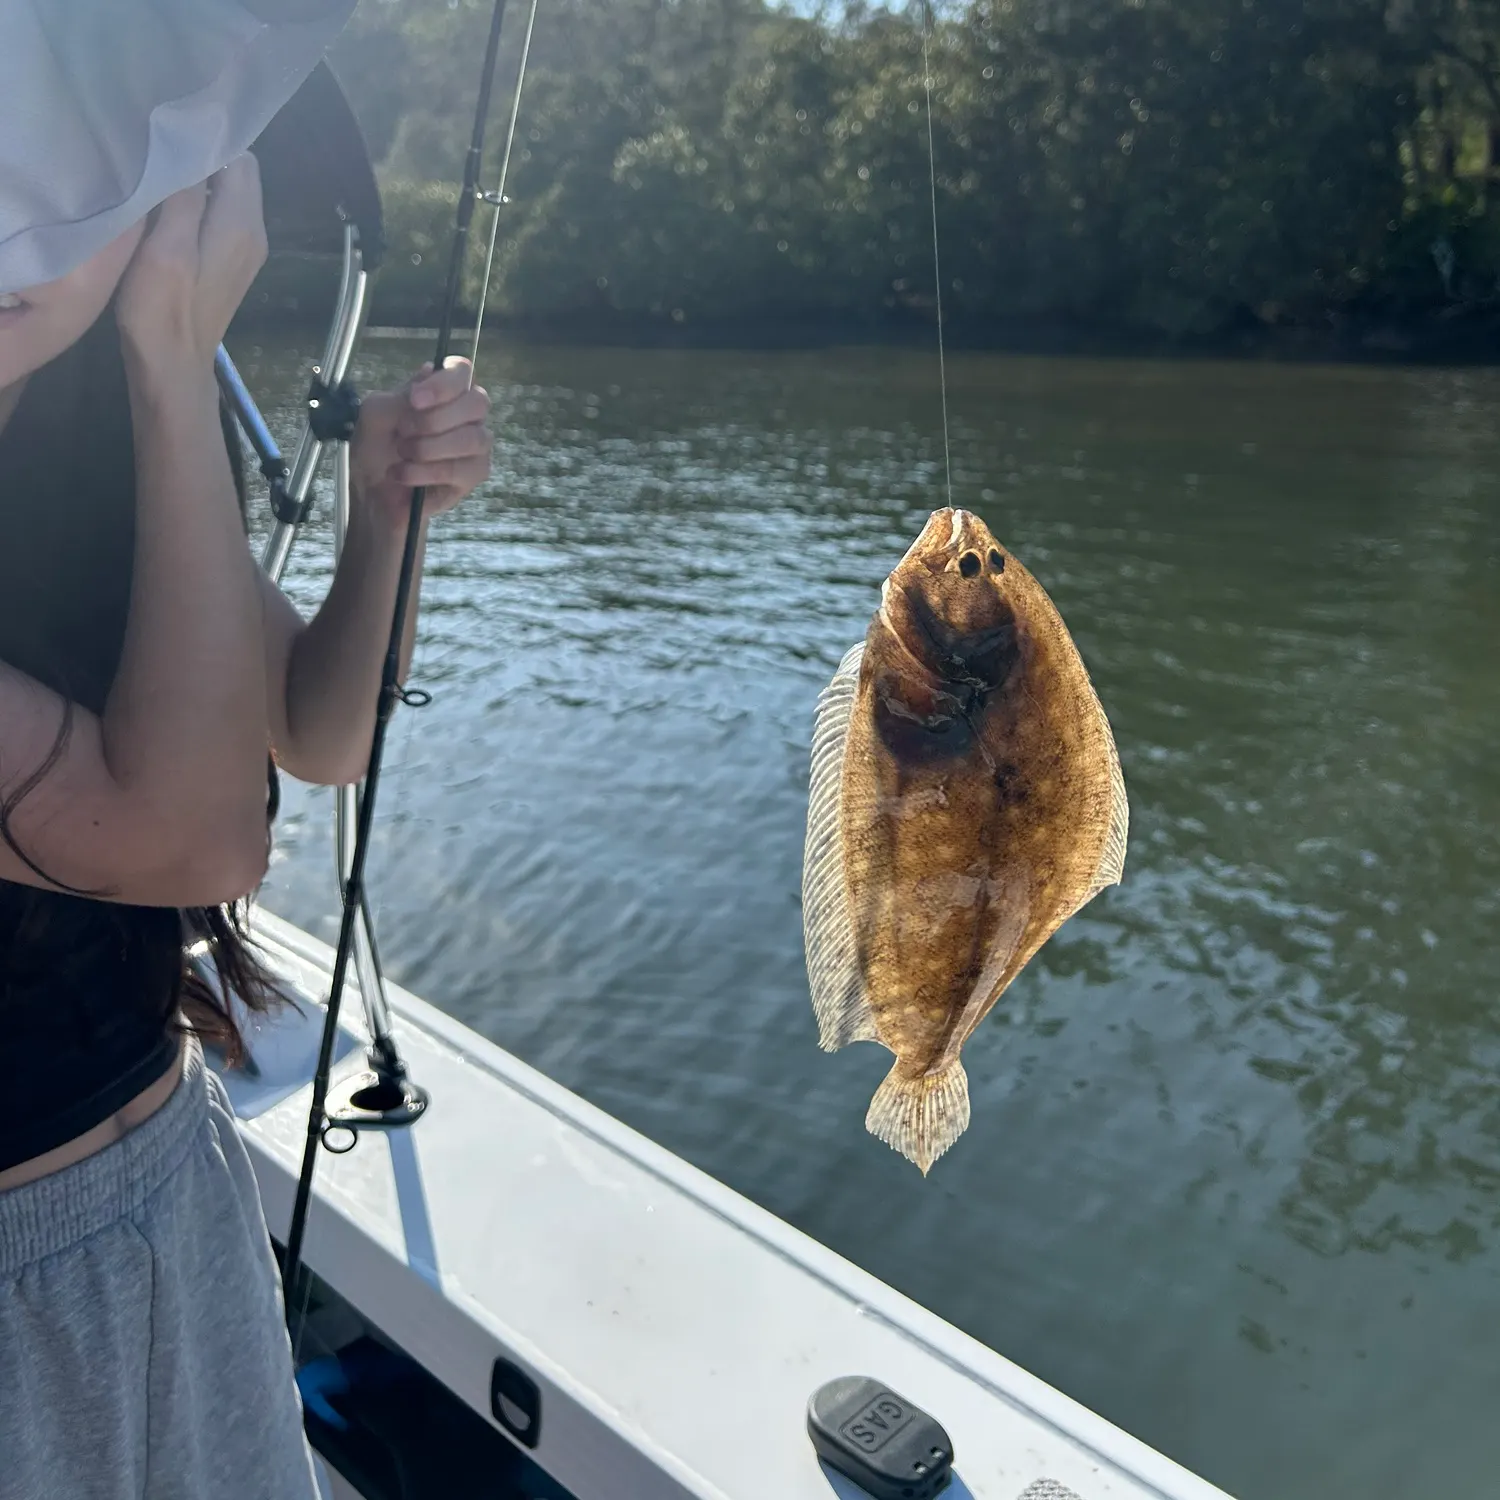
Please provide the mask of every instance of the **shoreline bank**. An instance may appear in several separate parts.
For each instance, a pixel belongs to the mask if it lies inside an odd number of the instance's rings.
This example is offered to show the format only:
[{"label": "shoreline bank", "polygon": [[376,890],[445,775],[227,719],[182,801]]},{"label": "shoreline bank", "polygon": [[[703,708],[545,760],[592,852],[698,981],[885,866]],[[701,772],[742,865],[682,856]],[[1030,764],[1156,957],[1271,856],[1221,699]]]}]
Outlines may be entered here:
[{"label": "shoreline bank", "polygon": [[[1344,319],[1325,328],[1298,326],[1252,326],[1192,337],[1036,322],[984,323],[959,321],[944,326],[948,352],[1045,357],[1257,361],[1307,363],[1486,366],[1500,363],[1500,315],[1485,313],[1462,318]],[[930,322],[859,323],[855,321],[790,319],[702,321],[619,318],[524,319],[494,317],[486,322],[486,337],[523,345],[668,350],[812,351],[839,348],[935,350],[936,327]],[[269,310],[236,321],[242,331],[298,333],[309,323],[308,310],[278,314]],[[376,318],[365,331],[369,339],[433,342],[437,330],[418,321],[392,323]],[[461,351],[471,336],[471,324],[461,319],[452,343]]]}]

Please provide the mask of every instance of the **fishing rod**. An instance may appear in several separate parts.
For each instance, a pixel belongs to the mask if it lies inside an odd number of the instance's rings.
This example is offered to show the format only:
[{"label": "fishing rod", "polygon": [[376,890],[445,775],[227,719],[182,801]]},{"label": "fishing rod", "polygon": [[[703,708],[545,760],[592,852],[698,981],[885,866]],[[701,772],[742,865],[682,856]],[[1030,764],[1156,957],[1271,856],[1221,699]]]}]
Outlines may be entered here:
[{"label": "fishing rod", "polygon": [[[425,511],[425,489],[413,490],[367,768],[358,802],[353,848],[344,881],[341,922],[308,1117],[307,1133],[282,1268],[286,1310],[296,1352],[308,1297],[298,1294],[302,1277],[303,1247],[317,1153],[328,1123],[329,1078],[337,1035],[339,1008],[365,900],[364,878],[388,725],[398,703],[420,704],[426,696],[406,691],[397,680]],[[433,363],[434,371],[442,371],[449,355],[470,227],[476,203],[482,199],[498,213],[504,198],[503,186],[491,195],[479,189],[484,140],[507,0],[495,0],[483,61],[470,143],[466,154]],[[526,60],[524,52],[516,82],[516,105],[511,114],[510,133],[514,135]],[[351,1101],[356,1108],[366,1102],[356,1092]]]}]

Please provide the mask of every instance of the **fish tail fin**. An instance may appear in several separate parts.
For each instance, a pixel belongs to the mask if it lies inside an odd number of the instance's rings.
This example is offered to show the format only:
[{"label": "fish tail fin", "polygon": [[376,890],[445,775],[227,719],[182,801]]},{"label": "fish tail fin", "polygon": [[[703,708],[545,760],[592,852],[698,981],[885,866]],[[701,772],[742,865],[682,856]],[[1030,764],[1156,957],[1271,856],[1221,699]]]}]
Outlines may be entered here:
[{"label": "fish tail fin", "polygon": [[912,1161],[926,1175],[933,1163],[955,1142],[969,1124],[970,1110],[966,1072],[956,1057],[939,1072],[903,1078],[899,1060],[874,1095],[866,1119],[866,1129]]}]

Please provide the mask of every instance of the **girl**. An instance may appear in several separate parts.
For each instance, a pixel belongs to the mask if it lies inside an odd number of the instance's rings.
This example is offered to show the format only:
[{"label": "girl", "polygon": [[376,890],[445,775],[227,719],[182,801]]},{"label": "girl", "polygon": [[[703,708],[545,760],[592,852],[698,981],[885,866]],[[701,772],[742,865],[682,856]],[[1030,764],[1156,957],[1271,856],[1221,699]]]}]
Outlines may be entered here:
[{"label": "girl", "polygon": [[276,1272],[251,1171],[217,1080],[205,1070],[197,1035],[209,1030],[233,1053],[237,1039],[222,996],[186,976],[184,937],[208,935],[220,972],[253,1008],[270,996],[227,906],[257,885],[268,857],[267,756],[304,780],[345,783],[363,773],[411,488],[426,485],[430,513],[450,508],[488,473],[487,399],[461,361],[365,401],[351,453],[354,511],[347,545],[325,605],[308,624],[252,562],[213,379],[213,352],[266,254],[256,166],[242,155],[205,183],[177,193],[57,280],[0,295],[0,1061],[0,1500],[306,1500],[316,1493],[293,1377]]}]

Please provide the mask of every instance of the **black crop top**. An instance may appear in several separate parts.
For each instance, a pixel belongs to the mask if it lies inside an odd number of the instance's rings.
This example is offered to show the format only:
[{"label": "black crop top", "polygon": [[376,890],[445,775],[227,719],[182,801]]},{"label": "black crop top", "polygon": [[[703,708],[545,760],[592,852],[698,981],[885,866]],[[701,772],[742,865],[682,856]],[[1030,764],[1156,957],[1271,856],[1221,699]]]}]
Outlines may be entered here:
[{"label": "black crop top", "polygon": [[[101,713],[119,663],[128,613],[134,554],[135,471],[128,391],[113,313],[110,309],[84,338],[31,378],[0,438],[0,658],[94,713]],[[182,977],[183,916],[175,909],[128,906],[0,880],[0,1170],[48,1150],[98,1124],[168,1069],[177,1051],[172,1025]],[[31,769],[6,765],[0,723],[0,764],[7,792]]]}]

